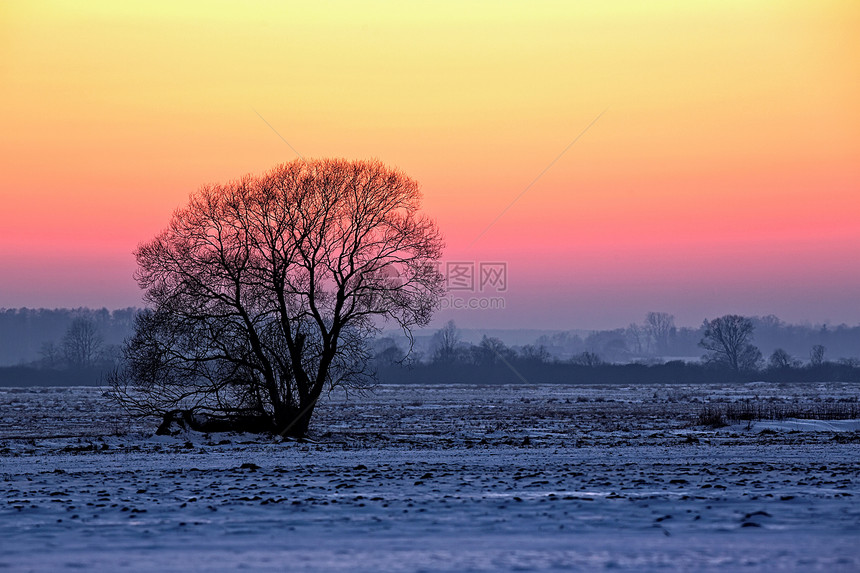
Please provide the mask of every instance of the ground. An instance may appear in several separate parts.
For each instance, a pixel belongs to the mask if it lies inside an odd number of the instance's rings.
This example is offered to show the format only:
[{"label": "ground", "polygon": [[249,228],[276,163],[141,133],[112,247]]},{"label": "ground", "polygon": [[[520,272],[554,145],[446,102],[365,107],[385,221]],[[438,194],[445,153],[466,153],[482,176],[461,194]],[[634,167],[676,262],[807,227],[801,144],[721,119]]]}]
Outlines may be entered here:
[{"label": "ground", "polygon": [[591,570],[860,571],[860,422],[761,421],[714,429],[694,425],[703,402],[724,403],[747,397],[776,404],[819,404],[857,401],[860,384],[785,385],[761,384],[714,386],[382,386],[366,396],[334,394],[319,408],[310,444],[246,435],[184,433],[154,437],[155,422],[125,422],[99,388],[0,389],[0,503],[0,569],[196,570],[419,571]]}]

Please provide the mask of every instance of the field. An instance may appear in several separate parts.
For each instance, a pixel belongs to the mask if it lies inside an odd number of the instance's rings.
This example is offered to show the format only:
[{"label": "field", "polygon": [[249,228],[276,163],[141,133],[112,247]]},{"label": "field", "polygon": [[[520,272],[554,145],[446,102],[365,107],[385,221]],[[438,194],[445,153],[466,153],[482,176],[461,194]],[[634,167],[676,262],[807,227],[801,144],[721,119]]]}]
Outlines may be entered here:
[{"label": "field", "polygon": [[184,433],[153,437],[155,423],[124,421],[100,388],[0,388],[0,484],[0,570],[134,570],[477,571],[533,570],[860,571],[860,420],[788,420],[747,421],[717,429],[696,425],[704,404],[734,404],[743,399],[796,411],[857,402],[860,384],[781,385],[760,383],[743,385],[519,386],[381,386],[367,395],[332,394],[317,412],[311,442],[300,443],[248,435]]}]

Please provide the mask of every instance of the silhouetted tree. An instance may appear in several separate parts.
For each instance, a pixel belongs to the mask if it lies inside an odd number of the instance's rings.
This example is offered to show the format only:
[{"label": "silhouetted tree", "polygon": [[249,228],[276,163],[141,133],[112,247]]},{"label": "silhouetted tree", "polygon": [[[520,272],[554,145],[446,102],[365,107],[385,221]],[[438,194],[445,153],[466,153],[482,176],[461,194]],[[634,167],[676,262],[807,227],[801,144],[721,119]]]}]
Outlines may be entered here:
[{"label": "silhouetted tree", "polygon": [[315,407],[324,390],[340,385],[360,385],[370,381],[368,339],[390,320],[411,337],[411,327],[427,324],[443,290],[443,277],[435,267],[444,246],[435,223],[421,214],[419,185],[407,176],[376,161],[295,160],[258,177],[248,177],[223,185],[207,186],[191,196],[188,206],[175,212],[167,230],[137,249],[138,281],[152,310],[138,316],[134,335],[124,348],[124,367],[114,376],[114,393],[132,414],[166,416],[193,419],[201,414],[222,421],[249,419],[252,427],[299,437],[305,435]]},{"label": "silhouetted tree", "polygon": [[93,320],[81,317],[74,319],[63,337],[62,344],[63,354],[66,361],[71,367],[81,368],[90,367],[95,363],[102,345],[102,339]]},{"label": "silhouetted tree", "polygon": [[810,364],[813,366],[819,366],[823,363],[826,348],[822,345],[818,344],[813,346],[810,352]]},{"label": "silhouetted tree", "polygon": [[447,363],[453,362],[456,358],[461,338],[460,333],[453,320],[449,320],[441,329],[434,334],[432,339],[433,357],[433,361]]},{"label": "silhouetted tree", "polygon": [[471,346],[472,358],[474,363],[480,366],[490,366],[501,363],[509,362],[516,358],[516,353],[505,345],[501,340],[495,337],[488,337],[484,335],[480,343],[476,346]]},{"label": "silhouetted tree", "polygon": [[762,359],[761,351],[751,343],[754,328],[751,320],[745,317],[737,315],[727,315],[710,321],[705,320],[703,325],[704,335],[699,344],[709,352],[704,357],[707,361],[726,365],[735,371],[755,370]]},{"label": "silhouetted tree", "polygon": [[644,354],[647,344],[647,338],[648,334],[645,328],[635,323],[631,323],[626,330],[626,336],[630,343],[629,345],[635,354],[640,355]]},{"label": "silhouetted tree", "polygon": [[669,345],[670,337],[675,333],[674,316],[665,312],[648,312],[646,316],[645,325],[646,330],[654,341],[656,353],[660,356],[666,356],[669,352]]},{"label": "silhouetted tree", "polygon": [[768,363],[771,368],[776,369],[796,368],[800,366],[800,361],[793,358],[783,349],[779,348],[774,351],[769,358]]},{"label": "silhouetted tree", "polygon": [[520,354],[520,359],[526,362],[537,363],[549,363],[552,359],[551,355],[543,345],[534,345],[530,344],[522,347]]}]

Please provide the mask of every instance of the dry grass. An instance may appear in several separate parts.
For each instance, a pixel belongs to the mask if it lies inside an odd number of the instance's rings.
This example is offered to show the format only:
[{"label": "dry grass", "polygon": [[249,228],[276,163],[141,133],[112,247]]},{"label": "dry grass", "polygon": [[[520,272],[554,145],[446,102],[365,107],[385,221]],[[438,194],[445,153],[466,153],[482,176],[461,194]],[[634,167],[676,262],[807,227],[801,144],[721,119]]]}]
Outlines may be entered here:
[{"label": "dry grass", "polygon": [[856,401],[842,401],[815,403],[774,403],[769,401],[749,400],[743,400],[732,403],[718,404],[707,404],[702,407],[698,416],[698,424],[715,428],[725,426],[732,422],[749,421],[799,419],[833,420],[856,419],[860,418],[860,404]]}]

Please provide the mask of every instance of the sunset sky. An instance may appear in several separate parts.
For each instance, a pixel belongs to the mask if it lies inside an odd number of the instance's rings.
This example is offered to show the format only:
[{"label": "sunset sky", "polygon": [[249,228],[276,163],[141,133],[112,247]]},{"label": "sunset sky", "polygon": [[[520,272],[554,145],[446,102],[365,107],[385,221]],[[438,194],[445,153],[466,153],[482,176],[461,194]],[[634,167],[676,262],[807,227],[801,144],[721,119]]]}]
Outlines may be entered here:
[{"label": "sunset sky", "polygon": [[775,314],[788,321],[860,323],[860,5],[856,1],[442,2],[269,2],[27,1],[0,3],[0,307],[141,306],[132,250],[166,225],[172,212],[199,186],[263,171],[297,156],[372,158],[400,168],[422,183],[426,211],[438,221],[448,244],[445,261],[505,262],[508,282],[503,310],[444,311],[435,322],[452,318],[465,327],[602,328],[626,326],[651,310],[671,312],[685,326],[726,313]]}]

